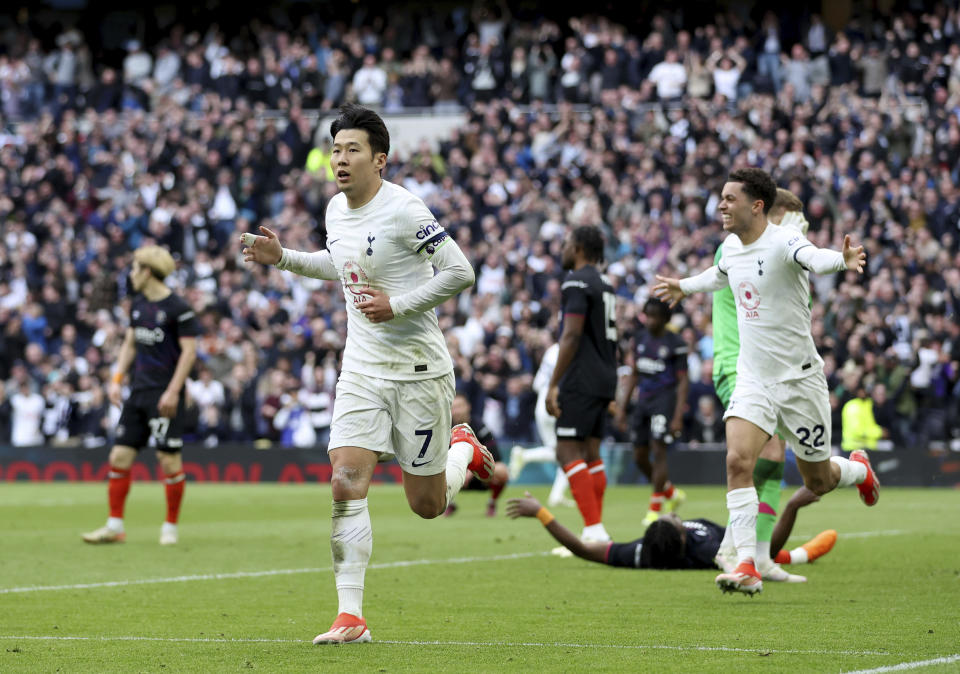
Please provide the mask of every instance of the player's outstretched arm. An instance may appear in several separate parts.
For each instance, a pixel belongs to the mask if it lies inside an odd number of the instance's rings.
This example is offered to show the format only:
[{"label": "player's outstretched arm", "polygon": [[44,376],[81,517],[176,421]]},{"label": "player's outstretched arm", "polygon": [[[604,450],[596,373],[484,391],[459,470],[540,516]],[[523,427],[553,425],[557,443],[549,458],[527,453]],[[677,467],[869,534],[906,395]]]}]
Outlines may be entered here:
[{"label": "player's outstretched arm", "polygon": [[246,247],[242,250],[246,263],[251,261],[275,266],[282,271],[290,271],[302,276],[327,280],[335,280],[339,278],[329,250],[323,250],[311,253],[282,248],[275,232],[261,225],[260,230],[264,236],[258,236],[248,233],[241,234],[241,241]]},{"label": "player's outstretched arm", "polygon": [[851,237],[847,234],[844,238],[842,251],[818,248],[805,239],[800,237],[791,241],[790,247],[793,252],[793,258],[804,268],[819,274],[824,274],[848,270],[862,273],[866,260],[866,254],[862,245],[855,247],[851,245]]},{"label": "player's outstretched arm", "polygon": [[507,513],[510,518],[515,519],[522,517],[536,517],[541,520],[547,530],[557,541],[577,556],[590,561],[605,563],[608,543],[591,542],[585,543],[568,529],[561,524],[527,491],[524,498],[512,498],[507,501]]},{"label": "player's outstretched arm", "polygon": [[727,274],[716,264],[706,270],[694,276],[683,279],[670,278],[659,275],[655,276],[659,282],[652,289],[655,296],[668,303],[671,308],[675,307],[685,296],[697,292],[706,292],[718,290],[728,285]]}]

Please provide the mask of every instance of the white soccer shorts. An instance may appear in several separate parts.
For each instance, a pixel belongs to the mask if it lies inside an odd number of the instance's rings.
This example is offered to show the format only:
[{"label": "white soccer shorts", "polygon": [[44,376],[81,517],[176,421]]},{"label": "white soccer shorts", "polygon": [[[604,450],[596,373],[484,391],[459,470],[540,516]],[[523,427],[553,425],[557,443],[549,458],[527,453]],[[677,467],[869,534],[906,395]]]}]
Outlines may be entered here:
[{"label": "white soccer shorts", "polygon": [[404,472],[416,475],[433,475],[445,471],[451,433],[451,407],[455,391],[455,381],[453,373],[430,379],[409,381],[386,380],[350,372],[342,372],[337,383],[328,451],[339,447],[352,446],[371,450],[379,454],[382,462],[394,455]]},{"label": "white soccer shorts", "polygon": [[747,420],[771,435],[779,431],[799,459],[810,462],[827,461],[831,455],[831,415],[828,386],[822,371],[818,371],[802,379],[772,384],[765,384],[739,374],[733,394],[723,418],[737,417]]}]

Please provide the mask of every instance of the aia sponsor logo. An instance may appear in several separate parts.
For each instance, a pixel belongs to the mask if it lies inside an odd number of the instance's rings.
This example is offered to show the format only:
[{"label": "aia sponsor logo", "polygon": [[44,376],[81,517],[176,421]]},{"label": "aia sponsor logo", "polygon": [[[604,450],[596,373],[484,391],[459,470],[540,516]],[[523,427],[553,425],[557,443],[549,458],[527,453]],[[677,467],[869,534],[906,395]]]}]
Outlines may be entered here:
[{"label": "aia sponsor logo", "polygon": [[738,304],[744,309],[744,318],[749,319],[759,318],[758,308],[760,303],[760,295],[759,291],[755,285],[748,281],[743,281],[738,285],[737,292],[737,298]]}]

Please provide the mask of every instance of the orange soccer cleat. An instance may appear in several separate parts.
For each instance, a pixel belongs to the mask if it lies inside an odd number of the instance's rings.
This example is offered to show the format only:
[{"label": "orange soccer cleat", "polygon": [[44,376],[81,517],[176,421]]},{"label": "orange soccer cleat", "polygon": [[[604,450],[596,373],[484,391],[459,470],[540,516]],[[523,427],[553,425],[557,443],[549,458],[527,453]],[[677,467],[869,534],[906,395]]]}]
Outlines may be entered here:
[{"label": "orange soccer cleat", "polygon": [[340,613],[328,631],[315,637],[312,643],[316,645],[360,643],[370,642],[372,638],[364,618],[347,613]]},{"label": "orange soccer cleat", "polygon": [[872,467],[867,453],[863,450],[853,450],[849,456],[849,460],[856,461],[865,465],[867,472],[867,477],[863,482],[857,485],[860,495],[861,500],[868,506],[872,506],[876,504],[879,498],[880,483]]},{"label": "orange soccer cleat", "polygon": [[495,464],[494,458],[484,445],[480,443],[472,428],[467,424],[458,424],[453,427],[451,437],[451,444],[465,442],[473,446],[473,458],[467,466],[480,481],[485,484],[492,478]]},{"label": "orange soccer cleat", "polygon": [[808,562],[812,562],[830,551],[833,547],[837,539],[837,532],[834,530],[827,530],[822,532],[806,543],[801,546],[807,552],[808,558]]},{"label": "orange soccer cleat", "polygon": [[740,592],[751,596],[762,591],[763,586],[761,577],[754,565],[753,559],[740,563],[732,573],[724,573],[717,576],[715,582],[718,588],[723,592]]}]

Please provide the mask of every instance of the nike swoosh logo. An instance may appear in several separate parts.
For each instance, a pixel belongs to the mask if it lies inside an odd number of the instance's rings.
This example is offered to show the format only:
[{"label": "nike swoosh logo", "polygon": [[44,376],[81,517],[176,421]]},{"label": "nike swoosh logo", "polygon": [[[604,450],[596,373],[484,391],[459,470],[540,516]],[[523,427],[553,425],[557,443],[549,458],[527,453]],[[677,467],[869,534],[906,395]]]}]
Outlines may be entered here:
[{"label": "nike swoosh logo", "polygon": [[340,240],[340,238],[336,239],[330,240],[326,243],[328,247],[332,245]]},{"label": "nike swoosh logo", "polygon": [[428,460],[421,463],[418,463],[414,460],[411,464],[412,467],[420,467],[425,465],[431,462],[432,458]]},{"label": "nike swoosh logo", "polygon": [[804,450],[804,454],[808,456],[812,455],[817,453],[817,450]]}]

